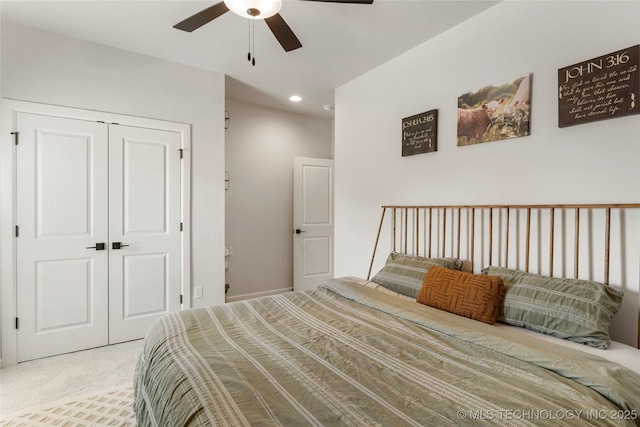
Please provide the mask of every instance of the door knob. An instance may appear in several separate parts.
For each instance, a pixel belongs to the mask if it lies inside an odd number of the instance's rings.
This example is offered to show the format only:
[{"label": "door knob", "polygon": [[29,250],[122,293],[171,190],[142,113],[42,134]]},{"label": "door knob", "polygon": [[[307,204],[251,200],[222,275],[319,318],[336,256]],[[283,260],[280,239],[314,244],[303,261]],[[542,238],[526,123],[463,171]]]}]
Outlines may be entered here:
[{"label": "door knob", "polygon": [[300,234],[306,232],[306,231],[300,229],[296,229],[295,232],[295,234]]},{"label": "door knob", "polygon": [[112,242],[112,249],[117,250],[122,248],[123,247],[127,247],[131,245],[123,244],[120,242]]},{"label": "door knob", "polygon": [[105,243],[96,243],[96,246],[90,247],[85,247],[88,249],[105,250]]}]

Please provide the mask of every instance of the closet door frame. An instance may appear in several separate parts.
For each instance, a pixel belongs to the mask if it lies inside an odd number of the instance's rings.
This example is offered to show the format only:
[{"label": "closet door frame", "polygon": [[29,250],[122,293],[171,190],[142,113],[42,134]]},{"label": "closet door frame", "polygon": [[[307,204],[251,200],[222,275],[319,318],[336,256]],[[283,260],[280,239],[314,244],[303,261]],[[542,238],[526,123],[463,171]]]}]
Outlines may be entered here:
[{"label": "closet door frame", "polygon": [[181,241],[182,261],[181,284],[182,303],[181,309],[191,309],[191,263],[190,248],[191,226],[190,222],[191,166],[191,126],[187,124],[132,116],[44,104],[8,99],[0,99],[0,196],[2,200],[0,207],[0,279],[2,315],[1,320],[1,366],[5,367],[17,364],[17,344],[18,336],[16,327],[17,305],[16,256],[16,209],[16,136],[19,144],[19,134],[15,136],[17,113],[28,113],[125,125],[130,126],[178,132],[181,136],[181,144],[183,156],[181,174],[181,218],[182,226]]}]

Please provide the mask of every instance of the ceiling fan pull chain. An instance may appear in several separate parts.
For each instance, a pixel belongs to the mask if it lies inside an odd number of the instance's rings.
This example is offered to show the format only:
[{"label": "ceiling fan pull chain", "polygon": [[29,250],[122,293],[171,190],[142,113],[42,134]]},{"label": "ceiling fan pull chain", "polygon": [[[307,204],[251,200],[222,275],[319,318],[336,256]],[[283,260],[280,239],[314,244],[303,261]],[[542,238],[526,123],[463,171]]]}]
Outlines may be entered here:
[{"label": "ceiling fan pull chain", "polygon": [[252,63],[253,66],[255,66],[255,20],[253,19],[249,19],[249,43],[248,49],[249,51],[247,57],[248,61]]},{"label": "ceiling fan pull chain", "polygon": [[247,20],[249,21],[248,24],[248,54],[247,58],[250,63],[252,57],[251,54],[251,20]]},{"label": "ceiling fan pull chain", "polygon": [[255,21],[256,20],[252,19],[252,49],[253,53],[252,62],[252,66],[255,66],[255,25]]}]

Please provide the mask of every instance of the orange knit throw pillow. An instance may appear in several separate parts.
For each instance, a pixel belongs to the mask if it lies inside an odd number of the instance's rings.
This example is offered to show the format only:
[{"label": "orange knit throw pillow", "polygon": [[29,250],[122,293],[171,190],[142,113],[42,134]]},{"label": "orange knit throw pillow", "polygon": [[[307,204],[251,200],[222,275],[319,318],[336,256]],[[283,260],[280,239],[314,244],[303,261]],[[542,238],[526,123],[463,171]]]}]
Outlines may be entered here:
[{"label": "orange knit throw pillow", "polygon": [[504,292],[504,283],[500,277],[469,273],[433,266],[426,272],[421,289],[417,298],[417,302],[489,324],[493,324],[498,314]]}]

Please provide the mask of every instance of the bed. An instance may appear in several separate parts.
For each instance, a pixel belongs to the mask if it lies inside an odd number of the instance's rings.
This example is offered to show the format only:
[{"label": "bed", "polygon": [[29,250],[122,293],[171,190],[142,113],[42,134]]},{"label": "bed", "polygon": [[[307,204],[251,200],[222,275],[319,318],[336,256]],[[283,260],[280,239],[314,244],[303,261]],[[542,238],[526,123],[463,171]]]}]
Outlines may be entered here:
[{"label": "bed", "polygon": [[[570,246],[576,273],[584,269],[580,247],[599,241],[592,234],[600,214],[580,214],[565,215],[564,208],[582,212],[603,209],[602,245],[605,249],[603,283],[628,264],[609,260],[618,249],[637,265],[639,252],[628,249],[632,214],[640,205],[574,206],[541,207],[546,213],[536,214],[538,207],[504,206],[461,207],[405,206],[384,207],[369,273],[383,239],[391,250],[373,279],[346,277],[326,281],[313,291],[295,292],[173,313],[154,323],[147,334],[134,379],[136,416],[140,426],[293,426],[576,425],[640,425],[640,350],[609,340],[609,322],[621,304],[621,291],[589,279],[559,279],[549,272]],[[568,293],[573,302],[558,300],[556,310],[568,312],[571,319],[558,323],[550,303],[521,310],[525,294],[534,288],[555,295]],[[438,306],[443,287],[446,282],[445,301],[454,290],[479,289],[473,300],[493,301],[468,308],[468,297],[456,297],[451,307]],[[542,275],[529,271],[542,257],[549,261]],[[569,222],[578,230],[588,224],[586,233],[566,231]],[[538,247],[540,241],[547,241],[551,250]],[[389,233],[381,232],[384,222],[390,223]],[[597,308],[597,316],[591,308],[580,311],[583,304]],[[625,235],[621,244],[611,238]],[[484,316],[491,311],[494,321]],[[544,221],[555,225],[539,226]]]}]

